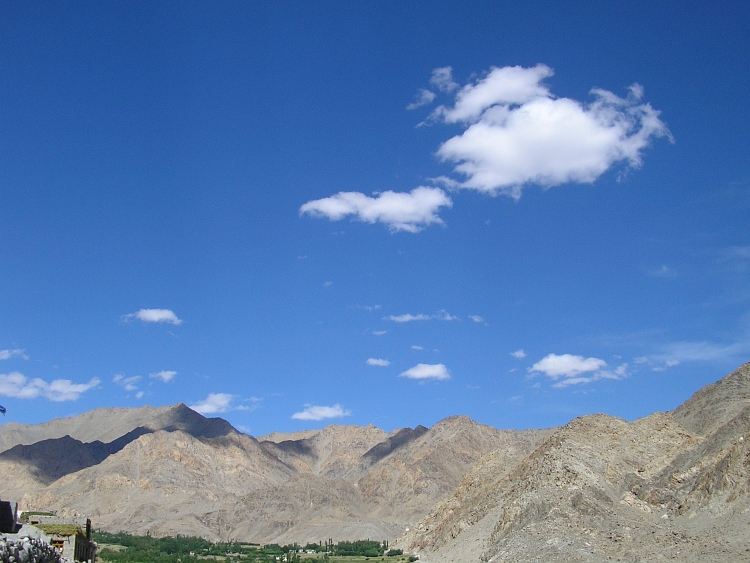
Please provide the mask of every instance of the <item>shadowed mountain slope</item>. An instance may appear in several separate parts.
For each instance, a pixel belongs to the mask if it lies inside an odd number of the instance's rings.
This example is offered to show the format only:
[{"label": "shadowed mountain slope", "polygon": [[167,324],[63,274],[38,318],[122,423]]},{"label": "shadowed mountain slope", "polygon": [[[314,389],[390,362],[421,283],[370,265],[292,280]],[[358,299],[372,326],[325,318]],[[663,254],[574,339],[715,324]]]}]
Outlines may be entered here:
[{"label": "shadowed mountain slope", "polygon": [[100,463],[110,455],[123,449],[126,445],[144,434],[152,432],[151,430],[140,427],[111,442],[106,444],[99,441],[84,443],[69,436],[60,438],[43,440],[31,445],[18,445],[0,454],[0,462],[14,462],[25,467],[40,483],[47,485],[63,476]]},{"label": "shadowed mountain slope", "polygon": [[223,435],[236,430],[226,421],[219,418],[207,419],[180,402],[173,406],[156,408],[147,406],[139,408],[100,408],[72,417],[56,419],[49,422],[36,425],[25,425],[9,422],[0,426],[0,453],[18,445],[30,445],[46,440],[60,438],[67,436],[84,443],[100,442],[111,443],[139,427],[153,431],[160,430],[181,430],[195,436],[212,437]]},{"label": "shadowed mountain slope", "polygon": [[[84,442],[69,436],[48,439],[29,445],[17,445],[0,455],[0,494],[20,499],[23,509],[53,509],[64,515],[89,515],[104,529],[156,534],[191,534],[217,539],[239,539],[282,543],[372,537],[389,540],[423,516],[436,501],[449,494],[478,458],[523,433],[504,432],[478,424],[465,417],[451,417],[430,428],[400,429],[389,434],[375,427],[331,425],[320,430],[274,436],[262,441],[237,432],[222,419],[206,419],[181,404],[167,409],[146,409],[142,414],[107,412],[113,419],[126,420],[126,428],[136,420],[144,423],[112,442]],[[61,419],[64,429],[85,427],[78,420]],[[84,417],[87,423],[100,417],[101,412]],[[47,426],[44,433],[53,435],[60,430]],[[32,428],[26,435],[40,434]]]}]

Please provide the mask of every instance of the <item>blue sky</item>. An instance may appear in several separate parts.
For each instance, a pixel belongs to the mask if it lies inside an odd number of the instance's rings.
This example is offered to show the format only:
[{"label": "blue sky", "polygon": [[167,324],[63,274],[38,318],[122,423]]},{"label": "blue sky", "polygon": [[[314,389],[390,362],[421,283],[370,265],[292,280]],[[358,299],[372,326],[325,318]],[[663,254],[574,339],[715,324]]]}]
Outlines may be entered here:
[{"label": "blue sky", "polygon": [[697,390],[750,360],[750,53],[747,48],[750,10],[744,2],[577,3],[339,2],[34,3],[5,2],[0,10],[0,402],[8,411],[2,422],[35,423],[99,407],[186,404],[256,435],[343,423],[395,428],[427,424],[458,413],[501,428],[547,427],[596,411],[631,419],[675,407]]}]

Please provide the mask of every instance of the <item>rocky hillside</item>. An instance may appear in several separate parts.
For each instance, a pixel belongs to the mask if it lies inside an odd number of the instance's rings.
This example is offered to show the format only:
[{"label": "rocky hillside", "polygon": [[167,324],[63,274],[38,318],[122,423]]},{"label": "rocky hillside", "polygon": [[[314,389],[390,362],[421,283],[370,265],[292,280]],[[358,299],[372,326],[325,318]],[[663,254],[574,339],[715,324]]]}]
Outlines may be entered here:
[{"label": "rocky hillside", "polygon": [[[274,434],[259,440],[236,431],[225,420],[205,418],[181,404],[161,409],[102,409],[36,426],[4,425],[0,437],[6,449],[0,453],[0,496],[19,500],[23,509],[55,509],[61,514],[90,516],[101,528],[159,535],[182,533],[217,539],[237,538],[256,541],[303,542],[325,539],[394,538],[425,515],[436,502],[451,493],[478,459],[494,449],[511,445],[521,456],[531,451],[539,437],[535,432],[502,431],[476,423],[465,417],[451,417],[430,428],[400,429],[389,434],[373,426],[362,427],[333,425],[320,430],[284,435]],[[123,433],[117,437],[117,425]]]},{"label": "rocky hillside", "polygon": [[225,420],[205,418],[182,405],[158,409],[103,409],[33,427],[6,425],[0,428],[0,497],[20,500],[22,509],[55,509],[62,515],[89,515],[103,529],[135,533],[200,535],[209,538],[283,543],[367,538],[394,540],[392,546],[419,553],[427,563],[468,562],[624,562],[674,560],[688,563],[750,561],[750,363],[702,390],[677,409],[631,422],[601,414],[578,418],[555,430],[500,431],[460,416],[447,418],[430,428],[401,429],[388,433],[373,426],[329,426],[323,429],[254,438],[236,431]]},{"label": "rocky hillside", "polygon": [[750,363],[720,381],[701,390],[675,411],[655,414],[631,423],[601,414],[575,419],[549,436],[530,456],[507,459],[502,449],[490,453],[476,464],[452,495],[440,502],[421,522],[396,542],[398,547],[417,552],[429,563],[472,561],[554,562],[591,561],[654,561],[670,559],[686,562],[748,561],[750,557]]}]

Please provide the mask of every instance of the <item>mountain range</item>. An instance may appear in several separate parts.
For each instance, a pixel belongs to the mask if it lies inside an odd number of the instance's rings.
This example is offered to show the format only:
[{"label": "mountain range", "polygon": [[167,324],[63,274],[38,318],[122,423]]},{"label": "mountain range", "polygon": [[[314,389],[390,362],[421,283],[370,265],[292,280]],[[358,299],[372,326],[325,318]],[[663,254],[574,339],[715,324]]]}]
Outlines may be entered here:
[{"label": "mountain range", "polygon": [[319,430],[253,437],[238,431],[221,418],[205,418],[182,404],[162,408],[100,409],[38,425],[3,424],[0,428],[0,498],[19,500],[22,509],[55,510],[61,515],[88,516],[101,529],[151,535],[198,535],[212,539],[283,543],[356,539],[385,539],[428,562],[531,561],[750,561],[750,363],[717,382],[704,388],[677,409],[630,422],[603,414],[579,417],[562,427],[538,430],[500,430],[461,416],[448,417],[431,427],[402,428],[389,433],[372,426],[331,425]]}]

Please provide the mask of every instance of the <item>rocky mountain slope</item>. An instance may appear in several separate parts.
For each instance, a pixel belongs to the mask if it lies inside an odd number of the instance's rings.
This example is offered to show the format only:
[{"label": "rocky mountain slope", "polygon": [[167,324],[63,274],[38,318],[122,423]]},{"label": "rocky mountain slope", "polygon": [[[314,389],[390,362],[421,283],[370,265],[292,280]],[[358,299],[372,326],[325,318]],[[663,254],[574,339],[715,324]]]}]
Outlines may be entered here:
[{"label": "rocky mountain slope", "polygon": [[22,509],[56,509],[62,515],[88,515],[101,528],[135,533],[200,535],[209,538],[281,543],[369,538],[394,540],[392,546],[419,553],[424,562],[545,562],[654,561],[715,562],[750,561],[750,363],[702,390],[677,409],[630,422],[602,414],[577,418],[559,429],[501,431],[460,416],[447,418],[430,428],[401,429],[388,433],[373,426],[329,426],[323,429],[254,438],[236,431],[225,420],[205,418],[182,405],[157,409],[103,409],[33,427],[5,424],[0,430],[0,497],[20,500]]},{"label": "rocky mountain slope", "polygon": [[[321,430],[285,435],[274,434],[259,440],[236,431],[225,420],[205,418],[181,404],[161,409],[102,409],[36,426],[11,425],[0,433],[5,450],[0,453],[0,497],[20,499],[22,509],[55,509],[61,514],[90,516],[101,528],[162,535],[181,533],[220,539],[236,538],[257,541],[302,542],[326,539],[393,538],[424,515],[438,500],[450,493],[480,457],[498,447],[513,443],[521,456],[532,450],[538,437],[532,432],[502,431],[476,423],[465,417],[451,417],[430,428],[400,429],[389,434],[373,426],[362,427],[332,425]],[[117,434],[118,424],[124,434],[107,441]]]},{"label": "rocky mountain slope", "polygon": [[477,463],[451,496],[438,503],[422,521],[393,545],[421,553],[423,560],[431,563],[473,561],[553,562],[592,561],[656,561],[671,559],[687,562],[750,561],[750,363],[720,381],[697,392],[691,399],[671,413],[657,413],[631,423],[601,414],[575,419],[551,435],[530,456],[506,460],[502,449],[490,453]]}]

